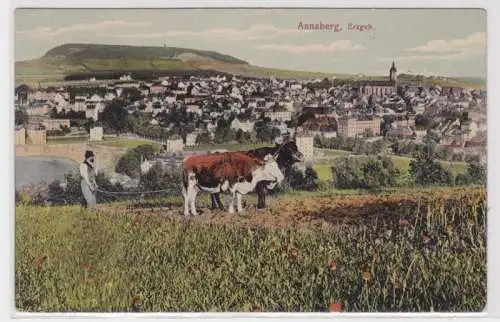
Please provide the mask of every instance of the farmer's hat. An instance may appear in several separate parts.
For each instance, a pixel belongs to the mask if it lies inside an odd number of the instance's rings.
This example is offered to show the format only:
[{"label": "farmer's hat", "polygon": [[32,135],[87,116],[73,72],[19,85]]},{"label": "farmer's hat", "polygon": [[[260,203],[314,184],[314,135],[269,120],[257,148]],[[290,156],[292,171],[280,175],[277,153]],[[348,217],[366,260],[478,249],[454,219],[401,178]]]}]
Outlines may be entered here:
[{"label": "farmer's hat", "polygon": [[88,149],[85,153],[85,160],[89,159],[90,158],[95,156],[93,151],[89,150]]}]

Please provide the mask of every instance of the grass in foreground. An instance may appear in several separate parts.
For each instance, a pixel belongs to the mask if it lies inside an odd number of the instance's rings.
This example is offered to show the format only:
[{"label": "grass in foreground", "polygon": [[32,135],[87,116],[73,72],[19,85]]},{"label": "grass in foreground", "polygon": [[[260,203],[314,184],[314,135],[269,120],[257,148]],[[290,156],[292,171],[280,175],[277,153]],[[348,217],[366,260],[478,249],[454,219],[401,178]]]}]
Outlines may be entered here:
[{"label": "grass in foreground", "polygon": [[[245,228],[230,225],[200,224],[194,221],[179,221],[164,217],[127,216],[109,213],[88,213],[76,207],[41,208],[20,206],[16,208],[16,307],[24,311],[131,311],[133,300],[141,311],[325,311],[331,302],[341,304],[344,311],[482,311],[486,302],[486,222],[485,191],[480,188],[429,194],[429,199],[418,199],[412,195],[376,197],[373,201],[377,210],[365,215],[362,204],[342,207],[351,215],[333,231],[325,229],[313,230]],[[335,210],[321,209],[307,206],[303,216],[335,215]],[[330,197],[329,201],[322,199],[322,207],[342,202],[344,197]],[[313,200],[307,200],[311,206],[318,204]]]}]

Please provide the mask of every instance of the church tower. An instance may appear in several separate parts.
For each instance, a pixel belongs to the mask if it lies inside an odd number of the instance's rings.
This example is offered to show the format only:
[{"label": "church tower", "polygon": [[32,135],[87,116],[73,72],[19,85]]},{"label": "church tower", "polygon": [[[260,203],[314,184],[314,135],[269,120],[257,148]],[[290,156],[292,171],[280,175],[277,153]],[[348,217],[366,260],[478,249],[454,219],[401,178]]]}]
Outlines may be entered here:
[{"label": "church tower", "polygon": [[392,82],[396,82],[397,80],[397,70],[395,66],[395,62],[393,60],[392,65],[390,69],[389,78],[389,80]]}]

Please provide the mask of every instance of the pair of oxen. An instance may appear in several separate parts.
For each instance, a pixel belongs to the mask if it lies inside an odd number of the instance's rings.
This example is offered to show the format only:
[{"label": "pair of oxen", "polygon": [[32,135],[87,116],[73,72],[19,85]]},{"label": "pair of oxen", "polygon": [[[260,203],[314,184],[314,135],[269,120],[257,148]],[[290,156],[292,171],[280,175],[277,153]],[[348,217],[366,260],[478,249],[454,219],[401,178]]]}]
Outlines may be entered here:
[{"label": "pair of oxen", "polygon": [[255,191],[258,197],[257,208],[266,208],[265,200],[266,192],[281,184],[289,172],[294,163],[303,161],[303,154],[298,149],[295,140],[288,139],[273,147],[265,147],[247,151],[219,153],[208,155],[187,157],[184,161],[183,191],[184,203],[184,216],[197,215],[196,204],[196,198],[199,192],[206,192],[211,195],[212,209],[225,210],[220,198],[220,193],[231,193],[231,199],[229,206],[229,213],[235,213],[235,200],[238,214],[243,211],[242,202],[242,196]]}]

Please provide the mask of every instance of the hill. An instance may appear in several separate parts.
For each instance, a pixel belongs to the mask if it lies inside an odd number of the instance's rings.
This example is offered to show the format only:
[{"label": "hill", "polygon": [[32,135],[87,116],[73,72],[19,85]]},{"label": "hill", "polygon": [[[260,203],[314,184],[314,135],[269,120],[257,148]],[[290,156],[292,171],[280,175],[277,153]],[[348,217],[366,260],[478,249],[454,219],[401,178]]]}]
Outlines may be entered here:
[{"label": "hill", "polygon": [[[15,62],[15,79],[16,85],[24,83],[30,85],[37,85],[38,83],[62,81],[75,75],[83,75],[88,78],[88,75],[96,75],[113,72],[118,73],[128,72],[155,73],[175,72],[177,74],[187,71],[213,71],[251,77],[265,77],[274,76],[278,78],[296,78],[300,79],[311,78],[351,78],[355,76],[344,74],[288,70],[255,66],[243,60],[219,52],[166,46],[161,47],[93,44],[81,44],[76,43],[62,45],[51,49],[43,56],[37,59]],[[427,84],[438,84],[442,86],[453,86],[484,87],[477,79],[441,79],[424,78]],[[385,79],[386,75],[378,77],[369,77],[373,79]]]},{"label": "hill", "polygon": [[158,47],[114,45],[88,44],[64,44],[48,51],[42,58],[49,59],[62,59],[79,63],[86,60],[120,60],[124,59],[133,60],[153,60],[158,59],[175,60],[179,59],[179,55],[190,54],[232,64],[248,64],[247,62],[228,55],[221,54],[217,52],[174,47]]}]

